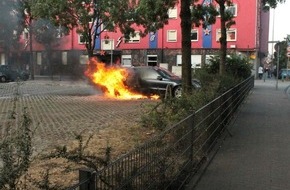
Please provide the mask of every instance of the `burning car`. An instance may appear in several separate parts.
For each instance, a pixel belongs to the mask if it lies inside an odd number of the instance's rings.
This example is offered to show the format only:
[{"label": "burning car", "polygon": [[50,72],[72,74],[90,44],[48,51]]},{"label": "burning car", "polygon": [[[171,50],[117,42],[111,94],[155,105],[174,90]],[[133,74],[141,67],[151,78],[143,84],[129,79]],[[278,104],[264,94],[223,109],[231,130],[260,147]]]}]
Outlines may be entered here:
[{"label": "burning car", "polygon": [[[163,97],[166,93],[170,93],[172,97],[177,97],[177,98],[181,97],[182,93],[182,79],[168,70],[164,68],[156,66],[136,66],[138,67],[133,67],[129,69],[129,75],[125,82],[128,87],[134,91],[139,92],[146,95],[150,95],[155,94]],[[201,84],[199,80],[193,78],[192,83],[194,89],[198,89],[201,88]]]},{"label": "burning car", "polygon": [[[103,91],[105,96],[113,98],[124,99],[142,99],[147,98],[154,99],[158,99],[163,96],[167,93],[169,93],[174,97],[181,97],[182,89],[181,85],[182,81],[181,78],[175,75],[169,71],[161,67],[141,66],[129,68],[128,67],[112,66],[108,66],[104,63],[100,62],[96,59],[91,59],[86,70],[85,74],[95,86],[99,87]],[[197,89],[201,88],[201,83],[197,80],[195,78],[192,82],[193,87]]]},{"label": "burning car", "polygon": [[[125,99],[141,99],[148,98],[148,97],[140,93],[132,91],[126,84],[125,82],[128,78],[130,74],[130,72],[125,68],[124,68],[117,66],[109,66],[104,63],[100,62],[97,58],[93,58],[89,60],[87,68],[85,72],[85,74],[94,85],[95,86],[102,90],[105,96],[110,98]],[[156,97],[152,97],[153,99],[157,99]]]}]

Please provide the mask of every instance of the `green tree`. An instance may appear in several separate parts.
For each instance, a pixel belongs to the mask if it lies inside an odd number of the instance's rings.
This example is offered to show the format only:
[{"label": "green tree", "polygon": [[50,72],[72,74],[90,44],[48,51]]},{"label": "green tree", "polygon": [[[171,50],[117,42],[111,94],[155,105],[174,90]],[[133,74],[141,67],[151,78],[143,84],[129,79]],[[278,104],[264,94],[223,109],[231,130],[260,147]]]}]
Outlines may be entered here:
[{"label": "green tree", "polygon": [[208,25],[215,23],[218,13],[215,8],[212,4],[205,6],[202,5],[197,3],[199,1],[195,0],[193,1],[185,0],[181,0],[181,11],[180,15],[181,19],[182,39],[182,70],[183,92],[187,94],[191,93],[192,87],[192,83],[191,60],[191,38],[190,36],[192,27],[197,26],[203,25],[204,28]]},{"label": "green tree", "polygon": [[32,33],[32,22],[34,18],[32,17],[31,13],[31,9],[28,0],[18,0],[18,10],[20,14],[21,12],[20,22],[23,27],[23,29],[26,29],[29,33],[29,37],[27,42],[29,43],[30,61],[30,65],[29,70],[30,68],[31,79],[34,80],[34,69],[33,54],[33,50],[32,43],[33,45],[32,38],[33,34]]},{"label": "green tree", "polygon": [[285,0],[262,0],[262,3],[264,10],[269,10],[271,8],[276,8],[279,3],[283,3],[287,1]]},{"label": "green tree", "polygon": [[17,83],[15,90],[15,95],[13,101],[13,106],[11,111],[9,115],[9,121],[6,126],[2,126],[4,134],[1,134],[0,147],[0,189],[5,189],[16,190],[21,178],[27,171],[30,166],[33,150],[32,143],[32,139],[33,133],[31,129],[31,118],[28,112],[27,113],[27,108],[23,108],[22,117],[18,116],[18,112],[17,112],[19,104],[18,99],[18,90],[20,83]]},{"label": "green tree", "polygon": [[130,35],[134,35],[136,27],[137,26],[141,36],[148,34],[148,32],[157,30],[167,23],[168,17],[167,12],[169,8],[174,6],[177,0],[130,0],[132,1],[124,0],[77,0],[68,1],[48,0],[30,0],[31,14],[36,18],[48,18],[55,26],[64,26],[68,31],[76,27],[78,33],[81,35],[88,53],[89,57],[93,57],[93,51],[95,48],[95,39],[99,37],[104,30],[111,31],[116,31],[118,28],[124,35],[124,37],[128,39]]},{"label": "green tree", "polygon": [[220,57],[219,74],[222,75],[225,73],[225,69],[227,50],[227,29],[231,27],[231,26],[235,24],[235,21],[233,20],[234,16],[230,11],[227,11],[226,6],[231,6],[232,4],[232,0],[215,0],[215,1],[219,6],[219,11],[221,19],[220,18],[221,26],[221,36],[219,40],[220,44]]},{"label": "green tree", "polygon": [[[278,55],[279,57],[279,70],[285,68],[287,68],[288,59],[286,54],[287,52],[287,48],[288,44],[287,41],[283,41],[281,42],[277,42],[279,43],[275,44],[275,49],[273,62],[276,66],[278,61]],[[279,51],[279,56],[278,54]]]}]

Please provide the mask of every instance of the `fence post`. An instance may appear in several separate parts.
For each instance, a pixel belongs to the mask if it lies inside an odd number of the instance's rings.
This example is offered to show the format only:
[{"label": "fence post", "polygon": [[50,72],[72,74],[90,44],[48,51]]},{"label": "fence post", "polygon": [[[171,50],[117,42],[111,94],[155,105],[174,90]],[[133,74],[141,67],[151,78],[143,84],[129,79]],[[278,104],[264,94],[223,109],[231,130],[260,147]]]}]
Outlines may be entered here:
[{"label": "fence post", "polygon": [[195,117],[195,113],[193,113],[190,118],[189,121],[190,131],[191,129],[190,138],[190,159],[189,159],[191,163],[190,162],[191,166],[192,168],[194,164],[193,154],[194,156],[194,142],[195,138],[194,140],[195,134],[194,135],[195,125],[194,121]]},{"label": "fence post", "polygon": [[80,185],[80,186],[79,190],[96,190],[96,174],[95,170],[88,168],[83,168],[79,170],[79,182],[81,183],[83,181],[88,180],[88,182]]}]

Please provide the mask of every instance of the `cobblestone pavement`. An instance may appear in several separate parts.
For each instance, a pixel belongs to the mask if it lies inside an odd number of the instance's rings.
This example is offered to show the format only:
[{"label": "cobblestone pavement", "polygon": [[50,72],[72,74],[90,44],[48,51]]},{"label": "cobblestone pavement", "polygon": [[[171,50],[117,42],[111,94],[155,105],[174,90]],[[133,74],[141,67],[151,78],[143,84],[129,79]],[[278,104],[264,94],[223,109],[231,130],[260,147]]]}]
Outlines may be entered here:
[{"label": "cobblestone pavement", "polygon": [[48,146],[64,142],[70,139],[74,138],[74,134],[79,134],[83,132],[95,132],[102,128],[114,125],[121,119],[134,122],[139,120],[143,104],[152,102],[152,100],[118,100],[105,98],[100,91],[83,81],[72,82],[70,81],[54,81],[43,80],[39,81],[27,81],[18,83],[14,82],[6,83],[0,83],[0,131],[3,135],[3,130],[9,119],[9,113],[13,108],[13,98],[18,93],[17,108],[17,114],[21,112],[25,106],[33,121],[33,129],[36,129],[35,136],[35,146],[38,151],[44,149]]}]

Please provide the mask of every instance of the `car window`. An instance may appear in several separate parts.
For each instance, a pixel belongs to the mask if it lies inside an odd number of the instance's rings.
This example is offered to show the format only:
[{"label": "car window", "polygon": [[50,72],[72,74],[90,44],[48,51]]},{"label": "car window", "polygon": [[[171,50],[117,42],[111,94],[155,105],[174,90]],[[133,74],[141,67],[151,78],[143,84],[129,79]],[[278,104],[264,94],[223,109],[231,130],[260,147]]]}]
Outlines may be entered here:
[{"label": "car window", "polygon": [[0,70],[4,71],[8,70],[8,67],[3,65],[1,65],[0,68]]},{"label": "car window", "polygon": [[157,70],[160,75],[164,78],[168,78],[177,77],[176,75],[170,72],[170,71],[163,68],[158,68]]},{"label": "car window", "polygon": [[160,76],[154,69],[148,68],[146,70],[145,68],[142,72],[141,77],[144,78],[153,79],[157,79],[158,76]]}]

